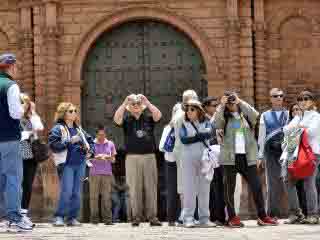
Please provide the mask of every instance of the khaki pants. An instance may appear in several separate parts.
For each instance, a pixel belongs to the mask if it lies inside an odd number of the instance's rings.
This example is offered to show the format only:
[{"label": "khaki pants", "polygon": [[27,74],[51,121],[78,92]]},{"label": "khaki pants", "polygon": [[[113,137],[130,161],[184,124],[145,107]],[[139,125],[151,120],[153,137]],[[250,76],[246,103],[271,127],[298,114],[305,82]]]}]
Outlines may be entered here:
[{"label": "khaki pants", "polygon": [[90,176],[89,180],[90,188],[90,202],[91,218],[91,222],[100,222],[99,219],[99,195],[101,195],[101,215],[104,222],[112,222],[112,211],[111,207],[112,205],[111,194],[112,180],[112,176],[110,175],[97,175],[95,176]]},{"label": "khaki pants", "polygon": [[158,179],[157,166],[156,159],[154,154],[146,154],[142,155],[127,155],[126,160],[126,177],[127,183],[129,187],[132,215],[132,220],[136,220],[140,221],[144,219],[143,213],[145,213],[148,220],[152,221],[156,218],[157,214],[157,189]]}]

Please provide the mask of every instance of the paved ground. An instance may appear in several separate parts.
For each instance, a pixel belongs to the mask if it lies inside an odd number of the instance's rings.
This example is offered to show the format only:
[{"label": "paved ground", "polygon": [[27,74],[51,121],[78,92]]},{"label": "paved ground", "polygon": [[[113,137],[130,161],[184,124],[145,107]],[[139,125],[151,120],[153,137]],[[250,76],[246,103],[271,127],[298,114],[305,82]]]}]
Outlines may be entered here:
[{"label": "paved ground", "polygon": [[281,225],[277,227],[258,227],[255,221],[246,221],[246,228],[240,229],[217,228],[211,229],[186,229],[178,227],[174,228],[165,226],[163,227],[151,228],[146,223],[138,228],[133,228],[128,224],[119,224],[114,226],[94,225],[86,224],[81,227],[75,228],[55,228],[48,224],[40,224],[32,233],[16,234],[0,233],[0,240],[11,240],[15,239],[24,240],[42,240],[46,239],[53,240],[137,240],[210,240],[220,240],[224,239],[229,240],[264,240],[262,239],[271,240],[315,240],[320,238],[320,225],[315,226],[297,225]]}]

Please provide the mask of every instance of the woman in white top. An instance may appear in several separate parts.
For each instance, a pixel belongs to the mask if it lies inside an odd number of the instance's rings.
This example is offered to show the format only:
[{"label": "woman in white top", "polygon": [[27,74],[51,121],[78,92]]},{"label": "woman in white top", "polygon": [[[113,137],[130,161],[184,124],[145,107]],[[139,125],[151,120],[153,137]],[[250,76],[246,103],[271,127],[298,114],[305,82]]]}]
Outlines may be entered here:
[{"label": "woman in white top", "polygon": [[304,189],[306,194],[308,217],[305,219],[299,207],[299,204],[295,186],[295,180],[289,177],[288,185],[289,205],[290,217],[288,223],[295,223],[297,222],[309,224],[319,224],[318,201],[318,196],[316,186],[316,178],[318,171],[318,167],[320,159],[320,115],[315,109],[316,104],[314,95],[308,91],[304,91],[299,94],[297,101],[300,107],[303,112],[302,116],[296,116],[284,129],[285,134],[289,133],[293,130],[299,128],[303,128],[307,131],[309,143],[313,151],[317,158],[316,168],[312,176],[310,176],[304,179]]},{"label": "woman in white top", "polygon": [[38,139],[38,133],[44,129],[43,125],[39,116],[35,111],[35,105],[27,95],[22,94],[21,98],[24,108],[25,113],[20,123],[22,130],[22,135],[20,145],[21,153],[23,160],[23,178],[22,185],[23,193],[22,191],[21,211],[23,214],[27,214],[31,197],[32,190],[32,186],[35,176],[37,170],[38,164],[34,159],[34,156],[32,150],[32,141]]}]

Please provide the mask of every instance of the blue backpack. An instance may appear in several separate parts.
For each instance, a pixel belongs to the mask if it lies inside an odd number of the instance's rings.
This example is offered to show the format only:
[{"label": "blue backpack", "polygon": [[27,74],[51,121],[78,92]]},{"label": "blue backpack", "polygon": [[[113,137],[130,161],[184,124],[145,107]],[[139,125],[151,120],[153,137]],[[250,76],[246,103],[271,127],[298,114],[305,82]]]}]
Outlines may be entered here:
[{"label": "blue backpack", "polygon": [[167,135],[163,148],[165,152],[173,152],[174,147],[175,143],[175,138],[174,129],[173,127],[168,135]]}]

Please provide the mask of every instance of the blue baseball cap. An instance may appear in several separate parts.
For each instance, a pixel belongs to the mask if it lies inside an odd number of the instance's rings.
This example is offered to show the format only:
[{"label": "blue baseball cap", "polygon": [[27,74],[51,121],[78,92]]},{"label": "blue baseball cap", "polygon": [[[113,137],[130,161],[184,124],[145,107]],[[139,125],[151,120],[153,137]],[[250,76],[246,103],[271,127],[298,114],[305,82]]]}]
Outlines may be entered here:
[{"label": "blue baseball cap", "polygon": [[13,54],[9,53],[5,53],[5,54],[0,55],[0,65],[8,65],[15,64],[16,62],[16,56]]}]

